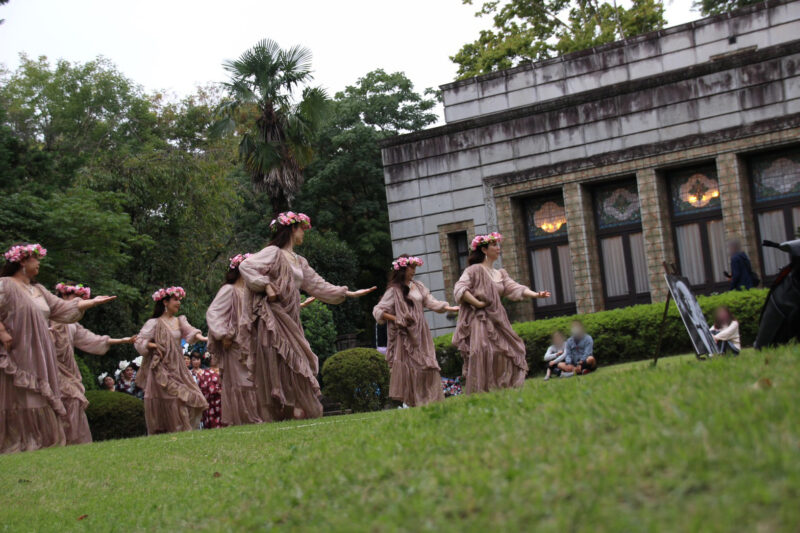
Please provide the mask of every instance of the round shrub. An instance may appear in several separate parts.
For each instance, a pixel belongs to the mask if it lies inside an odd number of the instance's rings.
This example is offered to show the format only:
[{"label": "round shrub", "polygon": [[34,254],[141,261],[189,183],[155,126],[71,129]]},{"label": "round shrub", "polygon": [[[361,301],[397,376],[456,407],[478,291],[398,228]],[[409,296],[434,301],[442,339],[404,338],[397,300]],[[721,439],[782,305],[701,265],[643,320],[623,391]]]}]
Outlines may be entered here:
[{"label": "round shrub", "polygon": [[327,306],[319,301],[315,301],[301,310],[301,320],[305,334],[313,352],[318,356],[321,366],[328,357],[334,354],[337,334],[332,312]]},{"label": "round shrub", "polygon": [[[663,301],[650,304],[646,304],[582,315],[559,317],[512,324],[513,328],[525,342],[527,360],[531,374],[545,371],[544,354],[549,346],[552,333],[558,329],[567,336],[571,319],[580,318],[594,341],[594,350],[600,366],[653,358],[665,305]],[[698,302],[708,322],[712,322],[713,310],[720,306],[728,306],[739,322],[742,346],[751,346],[757,333],[760,314],[767,292],[764,288],[746,291],[732,291],[715,295],[698,297]],[[669,314],[663,327],[662,356],[694,352],[693,346],[674,302],[670,302]],[[452,335],[446,335],[435,339],[436,352],[443,376],[452,377],[461,375],[462,357],[452,342]]]},{"label": "round shrub", "polygon": [[125,393],[100,390],[86,392],[86,397],[90,403],[86,411],[93,440],[97,441],[142,436],[147,435],[143,401]]},{"label": "round shrub", "polygon": [[354,348],[339,352],[328,358],[323,367],[322,374],[325,395],[335,401],[341,403],[344,408],[359,412],[380,410],[385,406],[388,400],[389,379],[390,375],[388,366],[383,355],[371,348]]}]

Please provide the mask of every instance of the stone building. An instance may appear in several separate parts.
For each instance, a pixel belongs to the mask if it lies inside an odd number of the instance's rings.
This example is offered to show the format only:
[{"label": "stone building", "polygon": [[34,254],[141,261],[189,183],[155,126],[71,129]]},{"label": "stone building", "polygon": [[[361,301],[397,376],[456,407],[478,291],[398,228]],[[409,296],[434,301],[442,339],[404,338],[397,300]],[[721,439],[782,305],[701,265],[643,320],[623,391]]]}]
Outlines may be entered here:
[{"label": "stone building", "polygon": [[[468,243],[475,234],[496,230],[504,234],[502,265],[514,279],[554,293],[550,299],[515,305],[515,320],[558,314],[582,313],[666,299],[662,262],[676,263],[700,294],[726,289],[727,239],[739,238],[763,280],[775,274],[786,258],[757,246],[761,239],[786,240],[800,224],[800,1],[775,0],[573,54],[443,85],[446,125],[390,139],[381,147],[394,252],[421,256],[426,262],[417,275],[440,298],[452,299],[452,286],[465,266]],[[452,330],[453,317],[430,315],[434,335]]]}]

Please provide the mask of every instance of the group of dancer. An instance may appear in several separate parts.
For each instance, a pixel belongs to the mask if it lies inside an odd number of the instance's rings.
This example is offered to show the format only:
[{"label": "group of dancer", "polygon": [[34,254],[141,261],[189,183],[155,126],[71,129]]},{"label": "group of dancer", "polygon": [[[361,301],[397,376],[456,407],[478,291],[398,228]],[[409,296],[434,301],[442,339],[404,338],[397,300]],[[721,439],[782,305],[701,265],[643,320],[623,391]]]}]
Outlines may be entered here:
[{"label": "group of dancer", "polygon": [[[311,219],[303,213],[285,212],[272,221],[273,238],[261,252],[231,257],[225,281],[207,310],[208,337],[178,313],[186,292],[179,286],[161,288],[153,294],[154,312],[138,334],[119,339],[94,334],[77,324],[87,309],[113,301],[115,296],[92,296],[88,286],[59,284],[55,296],[34,280],[47,250],[37,244],[16,245],[6,252],[0,279],[0,454],[91,441],[85,410],[87,403],[74,354],[75,347],[92,354],[105,354],[112,344],[132,343],[142,357],[135,384],[144,391],[144,407],[148,435],[196,429],[208,404],[185,362],[180,342],[208,342],[208,351],[216,356],[222,376],[222,421],[225,426],[321,417],[318,359],[306,340],[300,319],[301,292],[332,305],[370,293],[377,287],[353,291],[324,281],[295,250],[311,227]],[[512,329],[500,299],[548,298],[549,291],[536,292],[511,280],[505,270],[493,268],[500,254],[501,234],[479,235],[472,241],[468,267],[454,287],[458,307],[436,300],[424,285],[413,278],[423,261],[403,254],[393,262],[387,291],[372,312],[376,320],[388,323],[387,359],[391,372],[389,396],[412,407],[444,399],[431,333],[423,311],[460,313],[453,341],[463,355],[466,394],[522,385],[528,370],[524,343]]]}]

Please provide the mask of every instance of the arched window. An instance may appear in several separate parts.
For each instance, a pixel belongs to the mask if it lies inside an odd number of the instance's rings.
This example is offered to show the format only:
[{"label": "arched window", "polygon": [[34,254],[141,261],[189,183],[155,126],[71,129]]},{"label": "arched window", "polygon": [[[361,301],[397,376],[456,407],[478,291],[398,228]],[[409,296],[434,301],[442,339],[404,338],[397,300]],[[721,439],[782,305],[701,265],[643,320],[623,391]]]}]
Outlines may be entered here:
[{"label": "arched window", "polygon": [[606,309],[651,302],[646,257],[642,231],[641,216],[637,186],[635,178],[600,186],[594,189],[594,207],[600,256],[603,274],[603,290]]},{"label": "arched window", "polygon": [[[794,239],[800,224],[800,146],[792,149],[778,151],[751,157],[748,162],[752,184],[754,212],[759,241],[766,239],[778,242]],[[770,280],[788,261],[787,254],[777,249],[760,247],[763,279]]]},{"label": "arched window", "polygon": [[667,174],[669,186],[673,231],[677,258],[682,275],[688,278],[694,291],[701,293],[708,293],[726,289],[728,282],[724,274],[728,269],[728,256],[722,217],[719,185],[715,166],[712,164],[673,171]]},{"label": "arched window", "polygon": [[525,203],[527,245],[531,267],[531,284],[534,290],[550,290],[551,298],[534,300],[537,316],[545,316],[575,313],[575,290],[568,242],[566,213],[564,204],[563,195],[559,193],[527,199]]}]

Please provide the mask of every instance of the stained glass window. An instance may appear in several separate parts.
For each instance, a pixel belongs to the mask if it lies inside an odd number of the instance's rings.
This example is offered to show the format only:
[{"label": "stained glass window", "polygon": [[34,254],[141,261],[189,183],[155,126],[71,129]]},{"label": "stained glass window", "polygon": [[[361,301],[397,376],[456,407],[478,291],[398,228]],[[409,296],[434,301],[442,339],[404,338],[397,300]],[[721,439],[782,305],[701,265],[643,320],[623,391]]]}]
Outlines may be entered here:
[{"label": "stained glass window", "polygon": [[677,216],[687,215],[720,209],[721,204],[719,186],[715,167],[713,166],[699,167],[672,173],[669,181],[673,214]]},{"label": "stained glass window", "polygon": [[641,222],[641,215],[637,187],[634,181],[598,188],[595,193],[595,206],[599,228],[602,229],[633,224]]},{"label": "stained glass window", "polygon": [[762,202],[800,196],[800,150],[796,149],[788,151],[763,155],[755,157],[750,160],[751,172],[753,179],[755,202]]},{"label": "stained glass window", "polygon": [[567,226],[566,213],[563,198],[560,194],[546,197],[536,198],[528,201],[526,207],[526,212],[530,241],[540,240],[548,238],[563,236],[567,236]]}]

